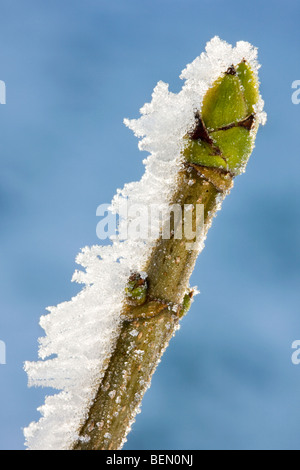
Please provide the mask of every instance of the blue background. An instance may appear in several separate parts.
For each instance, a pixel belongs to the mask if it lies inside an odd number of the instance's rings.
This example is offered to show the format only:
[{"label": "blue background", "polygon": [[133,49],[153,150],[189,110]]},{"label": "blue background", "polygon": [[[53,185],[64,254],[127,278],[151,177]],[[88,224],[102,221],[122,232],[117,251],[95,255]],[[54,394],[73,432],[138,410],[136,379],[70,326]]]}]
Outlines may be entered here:
[{"label": "blue background", "polygon": [[191,281],[202,289],[175,340],[171,343],[155,376],[125,449],[300,449],[300,368],[291,364],[292,342],[300,338],[299,173],[300,169],[299,146],[300,107],[291,103],[292,82],[300,78],[299,1],[176,0],[54,0],[47,2],[32,0],[0,0],[0,78],[7,84],[7,105],[0,105],[0,208],[1,212],[0,251],[0,339],[7,343],[7,366],[0,365],[0,449],[23,449],[22,427],[39,417],[36,407],[43,403],[46,389],[27,389],[27,378],[22,369],[23,361],[37,359],[37,339],[42,333],[37,322],[45,307],[68,299],[79,290],[70,280],[75,267],[75,256],[81,247],[99,242],[96,237],[96,209],[99,204],[110,201],[116,190],[127,182],[139,179],[143,172],[143,154],[137,150],[137,140],[122,122],[124,117],[135,118],[159,79],[168,82],[171,90],[177,92],[182,84],[178,77],[184,66],[202,52],[207,41],[216,34],[231,43],[246,39],[259,47],[262,89],[268,115],[268,125],[258,133],[257,145],[246,174],[237,180],[235,189],[226,202],[212,229]]}]

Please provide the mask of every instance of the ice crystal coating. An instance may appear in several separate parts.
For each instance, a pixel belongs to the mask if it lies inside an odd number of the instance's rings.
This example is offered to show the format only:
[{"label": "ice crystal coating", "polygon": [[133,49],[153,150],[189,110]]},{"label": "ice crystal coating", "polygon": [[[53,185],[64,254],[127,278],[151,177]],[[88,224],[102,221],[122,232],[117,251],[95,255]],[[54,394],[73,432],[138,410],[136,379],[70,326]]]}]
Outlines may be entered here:
[{"label": "ice crystal coating", "polygon": [[[74,272],[73,281],[84,284],[83,290],[70,301],[48,309],[50,314],[42,317],[40,323],[47,336],[40,338],[39,356],[41,361],[25,363],[30,385],[52,387],[60,392],[55,395],[47,397],[44,405],[39,408],[42,416],[39,422],[30,424],[24,432],[28,448],[34,450],[71,449],[78,436],[80,426],[86,418],[88,410],[103,376],[107,362],[113,350],[120,326],[120,314],[129,277],[133,272],[142,272],[154,240],[124,240],[115,236],[110,246],[85,247],[75,260],[85,269]],[[166,83],[160,81],[154,89],[151,103],[145,104],[141,110],[142,117],[135,120],[124,120],[125,124],[140,138],[139,148],[150,153],[145,162],[145,173],[139,182],[127,184],[123,189],[118,191],[112,202],[111,210],[121,216],[119,231],[126,231],[127,220],[121,217],[126,206],[155,204],[162,207],[169,203],[172,194],[176,187],[176,178],[183,161],[182,153],[184,137],[194,124],[195,112],[200,111],[204,95],[212,85],[228,68],[245,60],[249,63],[254,74],[258,74],[257,50],[247,42],[238,42],[235,48],[216,37],[206,45],[206,51],[185,68],[181,75],[185,82],[181,91],[177,94],[170,92]],[[263,102],[260,96],[255,110],[260,123],[264,124],[266,116],[263,110]],[[159,220],[150,219],[152,224],[160,224]]]}]

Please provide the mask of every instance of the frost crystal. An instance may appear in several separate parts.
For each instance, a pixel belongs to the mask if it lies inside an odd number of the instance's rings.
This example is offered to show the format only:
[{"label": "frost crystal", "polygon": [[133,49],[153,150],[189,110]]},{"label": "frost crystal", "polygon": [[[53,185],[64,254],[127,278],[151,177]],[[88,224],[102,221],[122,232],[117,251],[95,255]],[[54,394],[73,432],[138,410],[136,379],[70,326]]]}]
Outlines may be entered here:
[{"label": "frost crystal", "polygon": [[[24,431],[28,448],[34,450],[72,449],[72,445],[78,438],[78,432],[87,415],[89,407],[103,376],[104,367],[114,347],[119,330],[120,316],[127,281],[131,272],[142,272],[154,242],[142,240],[123,240],[115,236],[110,246],[85,247],[75,260],[85,269],[74,273],[73,281],[84,284],[83,290],[70,301],[48,309],[50,313],[42,317],[40,323],[47,335],[40,339],[39,356],[41,360],[35,363],[27,362],[25,368],[29,377],[29,385],[56,388],[60,393],[46,398],[44,405],[39,408],[42,416],[39,422],[30,424]],[[114,196],[111,207],[112,212],[120,214],[119,232],[125,233],[127,221],[121,216],[125,205],[156,204],[162,208],[169,203],[172,194],[176,187],[176,178],[182,163],[182,139],[194,123],[195,110],[200,110],[205,93],[215,80],[231,66],[247,60],[254,72],[258,73],[257,50],[247,42],[238,42],[235,48],[216,37],[207,44],[206,51],[188,65],[181,75],[185,82],[181,91],[177,94],[170,92],[166,83],[160,81],[154,89],[151,103],[145,104],[141,110],[142,116],[136,120],[124,120],[125,124],[140,138],[139,148],[151,153],[145,161],[146,169],[141,181],[128,184]],[[259,121],[263,124],[266,119],[261,98],[257,107]],[[160,226],[161,221],[152,219],[150,223]],[[136,351],[137,356],[143,351]]]}]

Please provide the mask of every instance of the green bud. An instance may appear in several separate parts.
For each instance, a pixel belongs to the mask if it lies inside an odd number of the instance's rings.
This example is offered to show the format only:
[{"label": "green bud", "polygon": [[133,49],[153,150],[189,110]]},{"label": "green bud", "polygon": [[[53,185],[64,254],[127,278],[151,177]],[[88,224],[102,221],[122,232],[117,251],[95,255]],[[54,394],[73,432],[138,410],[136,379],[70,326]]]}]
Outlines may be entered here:
[{"label": "green bud", "polygon": [[212,150],[211,145],[204,142],[200,139],[196,140],[192,140],[188,138],[185,139],[188,139],[183,153],[184,153],[185,158],[188,162],[208,167],[213,167],[222,168],[226,170],[227,166],[226,161],[222,157],[218,155],[214,155],[214,151]]},{"label": "green bud", "polygon": [[255,75],[248,64],[244,60],[236,68],[232,66],[223,76],[219,78],[207,92],[203,100],[201,116],[196,114],[196,128],[185,139],[185,144],[183,153],[186,161],[203,167],[223,169],[235,176],[243,171],[252,152],[257,128],[256,122],[255,107],[259,99],[258,83]]},{"label": "green bud", "polygon": [[[217,146],[220,148],[222,155],[226,155],[226,160],[225,169],[228,168],[234,175],[238,174],[240,170],[244,168],[252,152],[252,137],[247,129],[240,127],[235,127],[230,129],[222,131],[217,131],[213,133],[213,139]],[[224,161],[222,166],[224,169]]]},{"label": "green bud", "polygon": [[238,65],[237,70],[237,74],[239,78],[243,88],[244,96],[247,106],[247,112],[249,115],[255,112],[254,108],[257,103],[259,99],[259,89],[256,77],[250,68],[248,64],[244,61]]},{"label": "green bud", "polygon": [[204,98],[203,103],[202,118],[208,130],[218,129],[233,123],[239,122],[247,116],[247,106],[244,97],[240,79],[237,75],[229,74],[226,73],[225,76],[216,81],[212,88],[209,89]]},{"label": "green bud", "polygon": [[127,285],[125,289],[125,292],[128,303],[133,306],[142,306],[146,302],[148,286],[147,284],[147,280],[138,273],[133,273],[130,277]]},{"label": "green bud", "polygon": [[191,307],[193,300],[194,291],[192,290],[185,295],[182,303],[182,307],[180,311],[180,318],[181,318],[187,314]]}]

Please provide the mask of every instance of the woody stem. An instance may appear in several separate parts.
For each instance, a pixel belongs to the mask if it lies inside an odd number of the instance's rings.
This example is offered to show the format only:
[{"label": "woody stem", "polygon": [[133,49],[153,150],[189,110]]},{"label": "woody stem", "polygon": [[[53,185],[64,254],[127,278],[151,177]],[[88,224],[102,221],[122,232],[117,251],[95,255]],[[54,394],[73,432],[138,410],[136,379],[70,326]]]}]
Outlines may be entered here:
[{"label": "woody stem", "polygon": [[[202,248],[205,237],[220,203],[232,187],[232,178],[228,173],[212,168],[199,168],[192,164],[179,173],[177,189],[170,204],[179,204],[182,208],[186,205],[204,204],[204,230],[202,230],[200,240],[188,240],[183,229],[183,239],[176,239],[173,234],[170,239],[159,238],[144,269],[148,276],[148,291],[146,301],[142,306],[127,306],[124,310],[125,315],[120,327],[119,335],[113,352],[110,358],[103,378],[97,390],[87,418],[80,431],[80,438],[74,446],[74,450],[116,450],[122,448],[140,406],[143,396],[150,384],[152,376],[163,353],[179,324],[183,299],[189,287],[189,281],[198,255]],[[197,211],[193,210],[192,215],[193,223],[196,224]],[[171,215],[171,226],[174,230],[174,217]],[[191,248],[191,241],[197,243]]]}]

